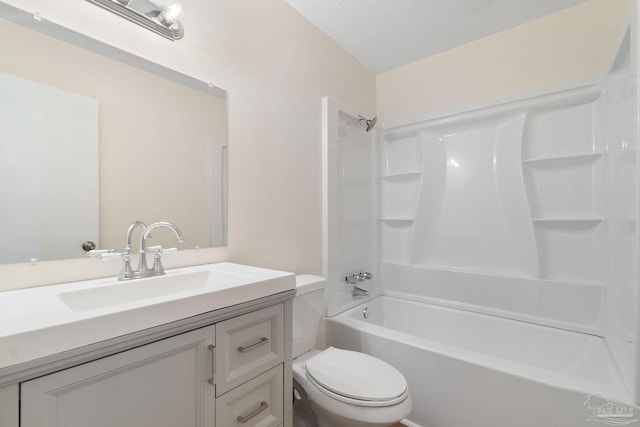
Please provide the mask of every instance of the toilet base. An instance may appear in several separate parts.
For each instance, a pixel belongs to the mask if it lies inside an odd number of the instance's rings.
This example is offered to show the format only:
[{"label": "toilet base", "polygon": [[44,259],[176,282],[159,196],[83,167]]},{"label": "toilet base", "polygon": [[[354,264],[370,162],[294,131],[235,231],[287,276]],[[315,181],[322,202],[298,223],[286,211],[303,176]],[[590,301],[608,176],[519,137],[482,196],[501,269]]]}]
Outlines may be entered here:
[{"label": "toilet base", "polygon": [[312,384],[307,377],[305,365],[306,361],[321,353],[315,349],[293,360],[293,372],[294,380],[304,391],[314,413],[319,427],[387,427],[392,426],[404,418],[411,412],[412,402],[410,395],[400,402],[390,406],[359,406],[341,402],[330,397]]},{"label": "toilet base", "polygon": [[302,386],[294,379],[293,382],[294,393],[293,414],[293,427],[319,427],[316,415],[312,408],[306,392]]}]

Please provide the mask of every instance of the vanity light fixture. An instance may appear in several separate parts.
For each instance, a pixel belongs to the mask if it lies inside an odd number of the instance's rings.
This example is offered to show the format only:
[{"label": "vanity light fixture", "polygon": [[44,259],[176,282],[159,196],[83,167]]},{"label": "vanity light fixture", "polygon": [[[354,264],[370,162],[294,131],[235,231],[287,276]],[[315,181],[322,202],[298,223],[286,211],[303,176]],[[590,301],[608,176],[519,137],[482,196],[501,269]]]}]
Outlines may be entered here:
[{"label": "vanity light fixture", "polygon": [[184,34],[184,29],[181,24],[180,19],[182,16],[182,9],[179,3],[172,3],[165,6],[159,5],[152,1],[148,0],[87,0],[116,14],[146,28],[171,40],[176,40],[182,38]]}]

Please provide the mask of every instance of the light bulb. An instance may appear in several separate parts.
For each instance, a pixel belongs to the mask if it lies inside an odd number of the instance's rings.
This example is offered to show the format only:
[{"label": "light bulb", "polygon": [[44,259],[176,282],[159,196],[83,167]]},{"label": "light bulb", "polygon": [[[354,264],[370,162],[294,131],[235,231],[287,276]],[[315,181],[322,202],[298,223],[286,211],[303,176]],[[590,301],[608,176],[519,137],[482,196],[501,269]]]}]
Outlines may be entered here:
[{"label": "light bulb", "polygon": [[178,3],[173,3],[166,6],[162,11],[159,17],[160,22],[168,26],[171,26],[177,23],[182,16],[182,6]]}]

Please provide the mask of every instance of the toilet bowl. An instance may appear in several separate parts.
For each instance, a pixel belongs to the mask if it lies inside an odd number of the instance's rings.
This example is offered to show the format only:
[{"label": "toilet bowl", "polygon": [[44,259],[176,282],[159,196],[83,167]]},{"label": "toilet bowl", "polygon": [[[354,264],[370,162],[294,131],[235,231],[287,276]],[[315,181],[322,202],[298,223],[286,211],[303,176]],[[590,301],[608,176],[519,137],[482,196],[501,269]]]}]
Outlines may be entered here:
[{"label": "toilet bowl", "polygon": [[397,369],[385,362],[367,354],[330,347],[325,350],[313,349],[321,317],[325,286],[325,279],[319,276],[307,275],[296,276],[297,292],[293,302],[293,378],[304,390],[315,413],[319,427],[363,427],[390,426],[406,417],[411,412],[412,404],[405,378]]}]

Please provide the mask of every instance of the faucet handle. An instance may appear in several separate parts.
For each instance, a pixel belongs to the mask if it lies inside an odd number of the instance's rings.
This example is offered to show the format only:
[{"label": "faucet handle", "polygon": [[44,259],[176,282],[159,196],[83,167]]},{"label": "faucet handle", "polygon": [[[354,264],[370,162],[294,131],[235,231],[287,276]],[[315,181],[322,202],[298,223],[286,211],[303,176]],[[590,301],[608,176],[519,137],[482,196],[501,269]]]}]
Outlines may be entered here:
[{"label": "faucet handle", "polygon": [[135,273],[131,266],[131,258],[128,250],[122,254],[122,258],[123,262],[121,272],[119,273],[118,280],[129,280],[134,278]]},{"label": "faucet handle", "polygon": [[357,275],[353,274],[345,277],[345,282],[349,284],[357,284],[360,280]]},{"label": "faucet handle", "polygon": [[155,246],[153,247],[149,247],[148,250],[152,250],[155,254],[153,267],[151,269],[153,275],[164,275],[164,268],[161,261],[161,254],[166,253],[170,253],[177,252],[179,248],[173,247],[175,248],[164,248],[161,246]]}]

